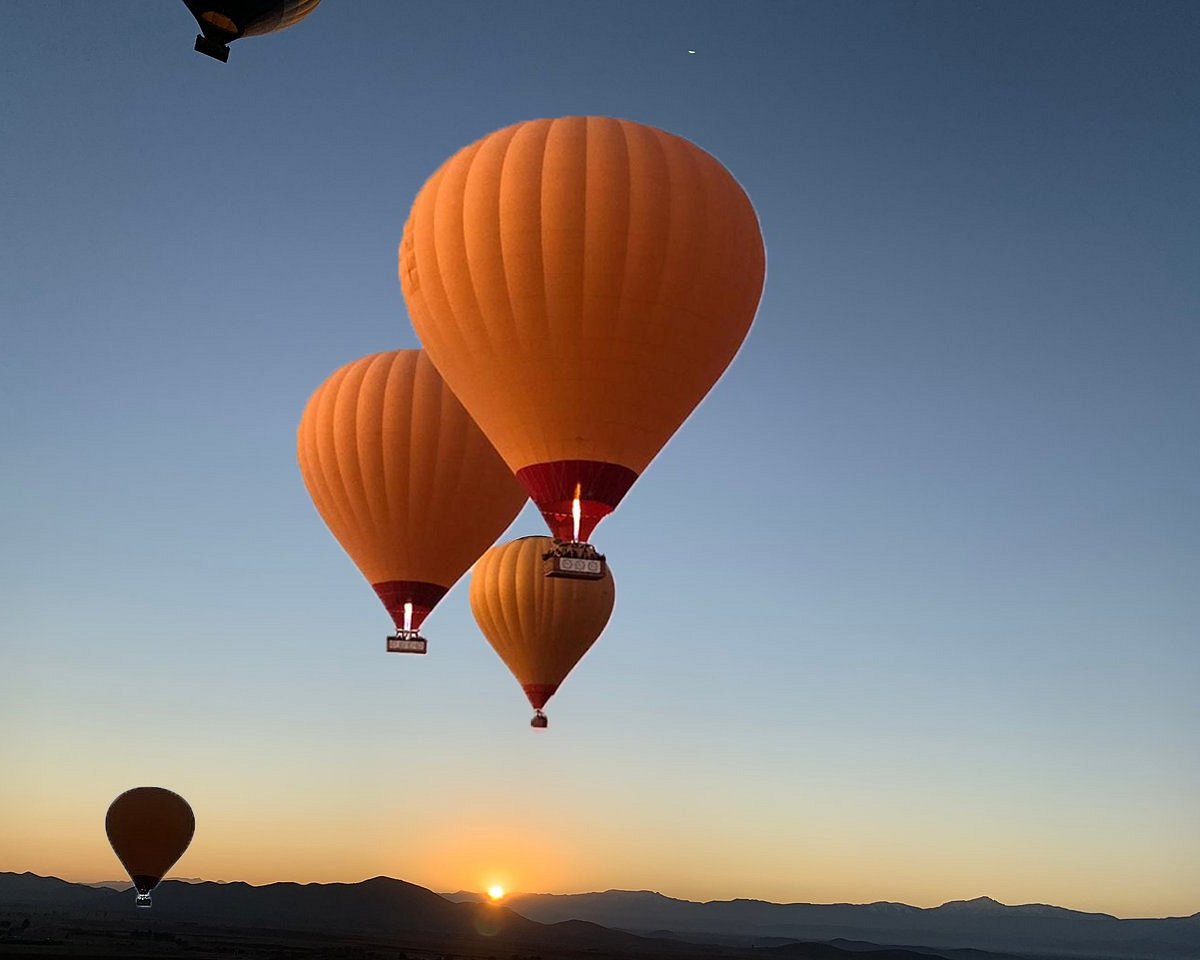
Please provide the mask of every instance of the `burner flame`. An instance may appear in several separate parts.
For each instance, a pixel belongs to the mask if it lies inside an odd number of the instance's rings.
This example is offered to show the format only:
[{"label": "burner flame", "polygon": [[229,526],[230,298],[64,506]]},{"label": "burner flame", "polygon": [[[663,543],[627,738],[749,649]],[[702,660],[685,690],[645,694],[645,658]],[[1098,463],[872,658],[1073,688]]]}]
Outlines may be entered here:
[{"label": "burner flame", "polygon": [[579,542],[579,537],[581,517],[581,504],[580,500],[581,494],[581,483],[576,483],[574,497],[572,503],[573,535],[573,540]]}]

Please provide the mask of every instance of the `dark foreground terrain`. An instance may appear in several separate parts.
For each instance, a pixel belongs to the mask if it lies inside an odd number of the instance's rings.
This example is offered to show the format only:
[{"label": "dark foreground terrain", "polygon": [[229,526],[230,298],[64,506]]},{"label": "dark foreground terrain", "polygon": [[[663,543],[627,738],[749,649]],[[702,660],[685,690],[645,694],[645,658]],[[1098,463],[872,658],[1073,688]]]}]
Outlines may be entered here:
[{"label": "dark foreground terrain", "polygon": [[[652,939],[637,943],[589,947],[583,939],[578,946],[525,947],[527,953],[503,937],[481,933],[477,937],[438,942],[426,937],[342,935],[307,931],[237,928],[148,917],[74,916],[69,912],[15,914],[4,909],[0,914],[10,925],[0,930],[0,958],[135,958],[141,960],[240,958],[247,960],[322,960],[335,957],[356,960],[600,960],[611,957],[627,960],[763,960],[773,956],[779,960],[946,960],[955,954],[933,954],[861,944],[855,951],[821,943],[795,944],[764,950],[686,945]],[[966,951],[957,953],[964,960],[1018,960],[994,954]]]},{"label": "dark foreground terrain", "polygon": [[[488,951],[488,945],[466,941],[435,943],[422,937],[367,936],[307,931],[244,928],[150,918],[76,917],[62,914],[34,914],[29,928],[17,931],[8,938],[0,936],[0,957],[89,958],[93,957],[168,958],[245,958],[249,960],[317,960],[336,957],[357,958],[361,960],[468,960],[510,960],[516,953]],[[556,954],[565,959],[580,954]],[[555,960],[547,954],[541,960]]]}]

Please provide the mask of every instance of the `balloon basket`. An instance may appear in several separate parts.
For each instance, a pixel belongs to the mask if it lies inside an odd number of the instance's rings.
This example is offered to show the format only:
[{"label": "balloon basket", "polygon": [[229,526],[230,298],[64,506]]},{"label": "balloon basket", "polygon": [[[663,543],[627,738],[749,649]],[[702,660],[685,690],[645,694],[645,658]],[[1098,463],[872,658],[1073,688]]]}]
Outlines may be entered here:
[{"label": "balloon basket", "polygon": [[419,654],[423,655],[427,653],[427,640],[419,635],[417,631],[398,631],[397,634],[386,637],[386,649],[388,653]]},{"label": "balloon basket", "polygon": [[229,55],[229,47],[220,41],[209,38],[198,33],[194,47],[195,51],[206,55],[222,62],[227,62]]},{"label": "balloon basket", "polygon": [[535,729],[546,729],[548,726],[548,719],[544,713],[540,710],[537,710],[534,717],[531,719],[530,726]]},{"label": "balloon basket", "polygon": [[135,905],[139,908],[151,908],[152,904],[151,895],[148,893],[140,893],[136,895]]},{"label": "balloon basket", "polygon": [[597,552],[591,544],[575,541],[555,541],[554,547],[543,555],[543,572],[546,577],[591,580],[600,580],[604,578],[606,570],[606,558]]}]

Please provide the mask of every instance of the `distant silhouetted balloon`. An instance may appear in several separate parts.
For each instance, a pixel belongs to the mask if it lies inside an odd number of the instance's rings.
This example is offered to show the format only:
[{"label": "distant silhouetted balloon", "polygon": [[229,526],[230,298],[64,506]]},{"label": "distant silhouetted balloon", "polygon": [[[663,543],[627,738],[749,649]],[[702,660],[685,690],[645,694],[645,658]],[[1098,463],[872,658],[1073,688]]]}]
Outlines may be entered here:
[{"label": "distant silhouetted balloon", "polygon": [[760,299],[765,267],[763,242],[753,206],[736,180],[717,159],[685,139],[643,124],[601,116],[532,120],[504,128],[457,152],[430,177],[414,201],[400,245],[399,275],[414,327],[433,363],[526,488],[559,541],[587,541],[594,526],[609,513],[724,371],[746,336]]},{"label": "distant silhouetted balloon", "polygon": [[546,578],[543,573],[543,556],[555,545],[549,537],[536,536],[522,538],[491,548],[475,565],[470,586],[470,602],[473,614],[485,637],[519,682],[535,711],[532,727],[545,727],[548,723],[541,709],[606,627],[614,605],[615,589],[611,572],[606,569],[602,580],[587,580]]},{"label": "distant silhouetted balloon", "polygon": [[425,652],[424,640],[416,634],[425,618],[442,597],[515,518],[528,498],[507,467],[421,350],[402,350],[365,356],[337,370],[311,395],[298,428],[298,458],[304,482],[325,523],[374,589],[393,619],[398,632],[387,648],[398,652]]},{"label": "distant silhouetted balloon", "polygon": [[188,803],[174,792],[158,787],[138,787],[125,792],[116,798],[109,807],[105,823],[109,842],[137,889],[136,905],[148,908],[151,904],[150,893],[187,849],[195,829],[194,815]]},{"label": "distant silhouetted balloon", "polygon": [[284,29],[302,20],[315,9],[320,0],[184,0],[185,4],[198,22],[203,32],[196,39],[195,50],[226,63],[229,53],[228,44],[241,37],[266,34]]}]

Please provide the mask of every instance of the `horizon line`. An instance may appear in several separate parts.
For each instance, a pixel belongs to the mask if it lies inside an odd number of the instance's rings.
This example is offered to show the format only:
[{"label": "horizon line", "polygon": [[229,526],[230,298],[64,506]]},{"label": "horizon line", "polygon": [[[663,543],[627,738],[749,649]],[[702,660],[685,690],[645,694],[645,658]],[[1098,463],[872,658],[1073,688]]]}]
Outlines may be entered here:
[{"label": "horizon line", "polygon": [[[1067,911],[1083,915],[1110,917],[1117,920],[1163,920],[1200,918],[1200,908],[1190,914],[1122,917],[1102,911],[1085,910],[1040,902],[1009,904],[985,894],[976,897],[952,899],[932,906],[920,906],[896,900],[850,901],[776,901],[755,897],[718,898],[709,900],[690,900],[649,889],[613,888],[562,893],[552,893],[529,891],[509,891],[498,901],[491,901],[486,892],[465,889],[441,892],[402,878],[379,874],[356,881],[309,881],[275,880],[256,884],[249,881],[173,876],[163,878],[161,882],[210,883],[221,885],[239,884],[256,888],[282,884],[302,886],[352,886],[383,879],[419,887],[443,898],[460,894],[477,895],[484,901],[503,905],[516,898],[531,896],[571,897],[617,893],[641,893],[654,895],[679,902],[703,905],[724,903],[751,902],[782,906],[812,906],[816,907],[897,905],[923,911],[936,910],[951,905],[987,901],[1008,909],[1018,909],[1026,907],[1042,907]],[[71,880],[51,874],[42,875],[31,870],[19,871],[0,871],[18,876],[27,875],[45,879],[53,879],[76,885],[94,887],[120,883],[132,888],[132,881],[118,879],[93,881]]]}]

